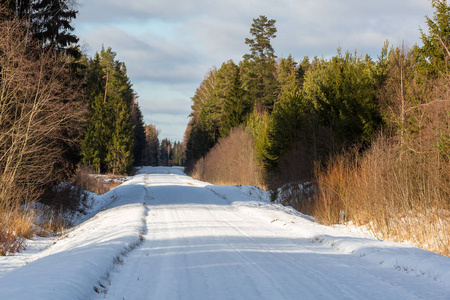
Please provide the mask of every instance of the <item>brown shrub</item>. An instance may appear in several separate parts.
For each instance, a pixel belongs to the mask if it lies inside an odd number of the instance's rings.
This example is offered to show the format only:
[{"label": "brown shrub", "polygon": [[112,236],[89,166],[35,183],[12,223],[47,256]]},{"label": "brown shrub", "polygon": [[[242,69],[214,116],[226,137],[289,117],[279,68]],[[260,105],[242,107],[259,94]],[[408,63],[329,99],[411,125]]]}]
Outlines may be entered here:
[{"label": "brown shrub", "polygon": [[251,134],[248,129],[241,127],[233,129],[227,137],[220,140],[207,155],[196,163],[192,176],[197,179],[210,182],[214,184],[239,184],[252,185],[264,188],[263,167],[258,161],[256,157],[255,145]]},{"label": "brown shrub", "polygon": [[399,242],[407,242],[413,245],[446,255],[450,255],[450,218],[450,193],[449,176],[450,162],[443,160],[437,151],[424,154],[411,151],[403,151],[399,143],[389,141],[381,136],[362,157],[356,159],[349,155],[342,155],[334,158],[325,169],[316,169],[316,188],[314,207],[314,216],[323,223],[330,224],[340,223],[344,220],[351,221],[358,225],[364,225],[380,238],[393,240]]},{"label": "brown shrub", "polygon": [[111,188],[109,185],[94,175],[95,174],[94,170],[88,167],[84,166],[79,166],[75,175],[71,183],[75,186],[81,187],[85,190],[98,194],[103,194],[109,191]]}]

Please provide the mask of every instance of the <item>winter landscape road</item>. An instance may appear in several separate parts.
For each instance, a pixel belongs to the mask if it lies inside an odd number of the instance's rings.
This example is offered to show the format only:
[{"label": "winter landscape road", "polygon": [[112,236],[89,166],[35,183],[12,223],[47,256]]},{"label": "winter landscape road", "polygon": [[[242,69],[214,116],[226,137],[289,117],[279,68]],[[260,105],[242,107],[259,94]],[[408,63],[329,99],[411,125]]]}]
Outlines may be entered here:
[{"label": "winter landscape road", "polygon": [[266,192],[250,186],[216,186],[197,181],[187,176],[178,168],[142,168],[135,176],[103,196],[93,197],[96,211],[80,220],[79,224],[54,242],[36,240],[30,246],[30,250],[16,256],[0,258],[0,299],[222,299],[450,299],[450,258],[405,245],[381,241],[343,227],[328,227],[320,225],[310,218],[283,206],[270,203]]}]

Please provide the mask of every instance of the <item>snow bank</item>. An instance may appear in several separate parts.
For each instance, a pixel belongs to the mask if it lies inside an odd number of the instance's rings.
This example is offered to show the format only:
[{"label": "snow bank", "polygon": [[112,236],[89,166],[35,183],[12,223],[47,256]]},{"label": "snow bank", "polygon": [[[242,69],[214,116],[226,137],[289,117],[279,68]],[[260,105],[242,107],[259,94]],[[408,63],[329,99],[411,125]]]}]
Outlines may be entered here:
[{"label": "snow bank", "polygon": [[259,218],[264,221],[283,230],[291,231],[296,237],[310,239],[310,243],[324,245],[337,254],[346,255],[352,255],[358,257],[362,260],[387,268],[409,273],[413,276],[418,277],[425,277],[441,285],[450,291],[450,258],[418,248],[409,245],[380,240],[361,232],[353,232],[348,228],[342,225],[334,227],[326,226],[319,224],[311,217],[303,214],[290,207],[285,207],[279,204],[274,204],[261,202],[235,201],[232,204],[236,210],[247,213],[253,217]]},{"label": "snow bank", "polygon": [[[6,273],[0,279],[0,299],[74,299],[74,295],[79,299],[88,299],[94,292],[94,288],[102,278],[106,277],[127,251],[139,242],[147,211],[144,203],[146,194],[144,189],[137,189],[132,185],[140,184],[141,178],[137,177],[129,182],[112,190],[104,196],[98,196],[94,209],[105,209],[88,220],[67,232],[63,236],[47,249],[27,258],[31,261],[22,267]],[[12,265],[9,269],[15,269]]]}]

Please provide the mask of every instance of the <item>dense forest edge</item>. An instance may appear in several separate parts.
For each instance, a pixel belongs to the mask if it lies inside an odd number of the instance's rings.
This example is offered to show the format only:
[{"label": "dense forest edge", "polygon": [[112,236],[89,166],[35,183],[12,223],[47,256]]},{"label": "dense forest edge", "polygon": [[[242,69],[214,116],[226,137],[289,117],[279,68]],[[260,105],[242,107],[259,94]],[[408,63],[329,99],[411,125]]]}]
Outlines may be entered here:
[{"label": "dense forest edge", "polygon": [[254,19],[250,29],[251,37],[244,40],[250,50],[240,62],[228,61],[208,72],[192,99],[192,111],[184,139],[187,173],[198,179],[216,184],[251,184],[271,191],[274,200],[315,217],[319,222],[327,224],[349,223],[361,226],[379,238],[406,243],[450,256],[450,124],[449,72],[450,50],[450,8],[446,1],[432,0],[431,4],[435,11],[432,17],[426,17],[426,29],[420,29],[422,46],[393,46],[386,41],[376,59],[338,48],[336,55],[330,58],[319,57],[305,58],[298,62],[290,55],[286,58],[277,58],[270,41],[276,37],[276,21],[263,16]]},{"label": "dense forest edge", "polygon": [[125,63],[116,59],[116,53],[110,48],[104,47],[91,58],[81,51],[71,23],[77,17],[76,1],[70,0],[2,0],[0,4],[0,237],[0,255],[7,255],[22,249],[24,240],[37,234],[45,236],[59,232],[70,225],[71,215],[83,212],[90,191],[100,195],[120,183],[119,177],[132,173],[135,167],[144,165],[155,166],[184,165],[181,142],[159,139],[159,131],[155,125],[144,123],[137,95],[128,76]]}]

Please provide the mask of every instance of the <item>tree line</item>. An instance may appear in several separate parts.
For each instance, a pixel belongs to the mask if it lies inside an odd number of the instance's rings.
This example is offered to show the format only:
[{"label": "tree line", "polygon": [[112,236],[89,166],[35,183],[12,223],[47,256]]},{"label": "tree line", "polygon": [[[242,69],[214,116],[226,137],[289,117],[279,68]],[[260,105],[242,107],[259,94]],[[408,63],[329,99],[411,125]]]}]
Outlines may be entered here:
[{"label": "tree line", "polygon": [[[153,125],[145,125],[138,101],[138,95],[133,89],[125,63],[116,59],[116,53],[110,48],[104,47],[91,58],[80,50],[77,37],[71,24],[77,15],[76,0],[1,0],[0,5],[0,211],[13,210],[22,204],[38,200],[61,205],[63,200],[50,199],[51,191],[62,182],[71,180],[79,165],[84,165],[99,173],[128,174],[133,166],[148,165],[183,165],[181,143],[167,140],[158,141],[158,132]],[[1,218],[0,227],[4,226],[7,219]]]},{"label": "tree line", "polygon": [[420,30],[422,44],[409,47],[403,45],[393,46],[386,41],[376,59],[338,48],[333,58],[305,57],[298,62],[291,56],[277,59],[269,42],[276,36],[275,21],[263,16],[254,19],[250,30],[251,38],[244,40],[250,49],[240,62],[228,61],[209,71],[193,96],[191,117],[185,132],[187,171],[198,179],[221,184],[253,184],[270,190],[274,200],[293,207],[325,224],[348,222],[364,226],[379,238],[404,242],[446,255],[450,255],[450,221],[447,214],[450,209],[450,65],[450,7],[446,0],[431,0],[434,14],[426,19],[426,28]]},{"label": "tree line", "polygon": [[[427,96],[431,95],[430,88],[433,83],[443,79],[448,73],[449,46],[448,22],[449,18],[447,1],[431,1],[437,12],[432,19],[427,18],[428,31],[421,31],[423,46],[414,45],[411,49],[391,46],[386,40],[377,59],[338,48],[336,55],[330,58],[318,57],[305,57],[298,62],[290,55],[286,58],[277,59],[271,41],[276,35],[275,21],[263,16],[254,19],[250,31],[251,37],[244,40],[251,50],[240,62],[228,61],[208,72],[192,99],[192,113],[185,135],[187,167],[192,169],[197,161],[208,153],[219,140],[228,136],[232,128],[239,126],[247,127],[253,134],[259,158],[268,174],[276,175],[281,172],[280,163],[291,160],[297,152],[307,167],[297,175],[304,178],[310,176],[314,163],[342,150],[358,146],[361,151],[368,148],[377,135],[382,131],[401,138],[404,142],[413,141],[422,130],[416,115],[418,107],[427,106],[430,101]],[[440,130],[434,137],[434,145],[444,160],[449,158],[448,132],[445,128],[447,113],[442,111]],[[403,105],[399,121],[392,112]],[[409,146],[415,151],[420,151],[413,145]]]}]

